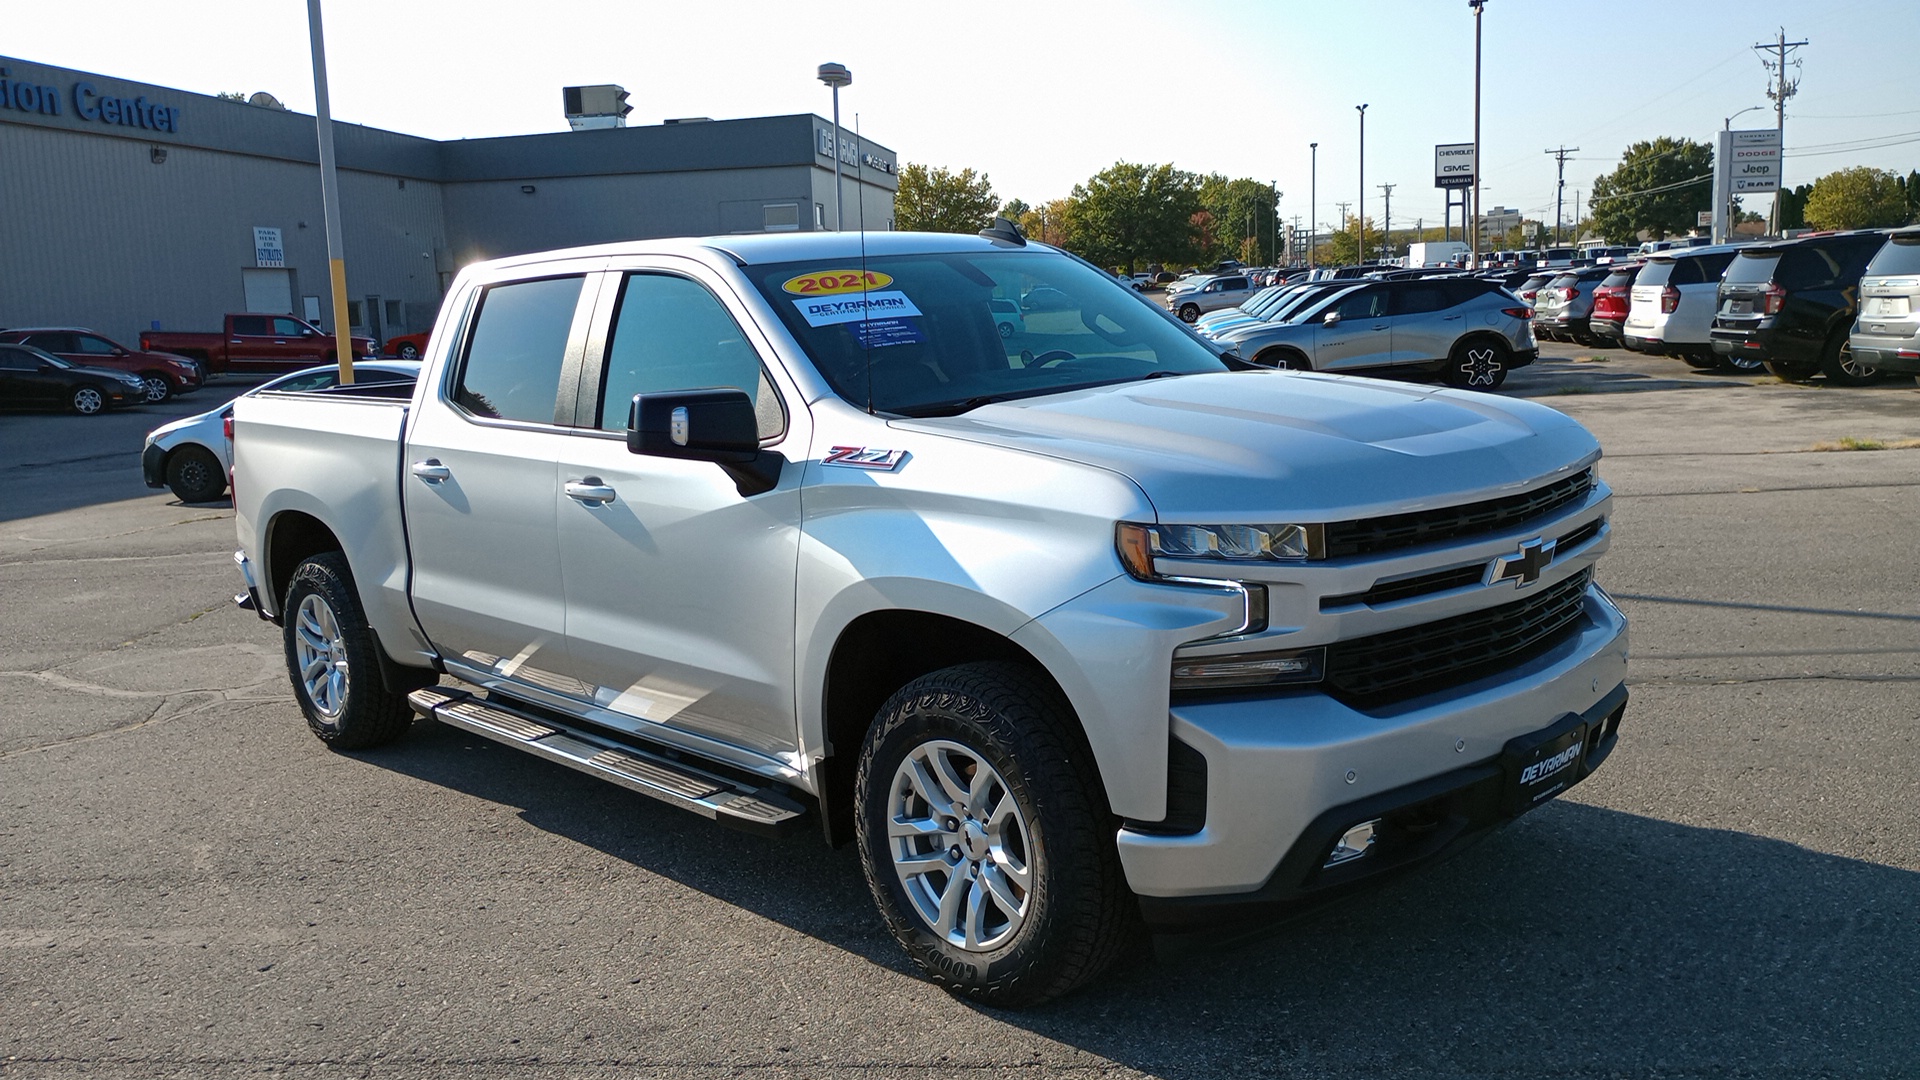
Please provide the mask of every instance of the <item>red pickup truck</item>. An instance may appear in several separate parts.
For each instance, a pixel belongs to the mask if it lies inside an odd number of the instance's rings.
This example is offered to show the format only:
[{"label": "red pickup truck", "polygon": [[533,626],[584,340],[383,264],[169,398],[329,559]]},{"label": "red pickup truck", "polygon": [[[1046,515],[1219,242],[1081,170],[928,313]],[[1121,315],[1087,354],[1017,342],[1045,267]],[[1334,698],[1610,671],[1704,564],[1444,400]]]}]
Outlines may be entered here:
[{"label": "red pickup truck", "polygon": [[[141,350],[169,352],[201,360],[210,372],[274,372],[289,371],[337,360],[334,338],[301,319],[285,315],[241,313],[225,316],[225,334],[211,333],[149,331],[140,333]],[[352,337],[352,353],[356,359],[378,356],[376,344],[372,338]]]}]

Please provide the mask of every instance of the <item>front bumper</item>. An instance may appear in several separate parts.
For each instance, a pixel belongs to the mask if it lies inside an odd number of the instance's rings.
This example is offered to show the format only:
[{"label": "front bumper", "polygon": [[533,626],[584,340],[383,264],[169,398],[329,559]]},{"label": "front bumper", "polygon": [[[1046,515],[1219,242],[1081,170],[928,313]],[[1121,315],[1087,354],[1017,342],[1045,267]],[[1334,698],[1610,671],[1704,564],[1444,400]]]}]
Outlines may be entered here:
[{"label": "front bumper", "polygon": [[[1158,835],[1128,827],[1118,831],[1117,846],[1130,885],[1150,914],[1181,920],[1180,910],[1286,905],[1435,855],[1507,819],[1487,811],[1467,789],[1484,782],[1509,742],[1575,715],[1584,717],[1605,705],[1600,720],[1613,716],[1625,680],[1628,645],[1626,619],[1599,588],[1588,588],[1580,630],[1549,651],[1492,676],[1378,709],[1358,709],[1318,692],[1175,704],[1171,734],[1206,758],[1206,824],[1192,835]],[[1361,858],[1332,875],[1319,872],[1333,837],[1324,834],[1339,817],[1341,830],[1367,817],[1345,822],[1340,812],[1384,801],[1392,809],[1418,808],[1443,797],[1459,821],[1446,842],[1405,848],[1392,859]]]},{"label": "front bumper", "polygon": [[143,451],[141,461],[143,480],[149,488],[161,488],[166,485],[165,472],[166,451],[156,443],[148,443]]}]

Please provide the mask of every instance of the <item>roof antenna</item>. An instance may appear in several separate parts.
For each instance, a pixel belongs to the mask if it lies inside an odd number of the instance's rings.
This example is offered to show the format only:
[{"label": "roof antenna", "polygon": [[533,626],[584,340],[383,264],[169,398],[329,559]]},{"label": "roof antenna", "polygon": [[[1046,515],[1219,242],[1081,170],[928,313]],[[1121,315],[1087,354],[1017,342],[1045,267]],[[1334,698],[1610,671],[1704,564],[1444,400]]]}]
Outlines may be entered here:
[{"label": "roof antenna", "polygon": [[854,116],[856,133],[856,155],[855,168],[859,241],[861,262],[862,332],[861,338],[866,362],[867,386],[867,405],[870,416],[875,413],[873,397],[872,368],[872,341],[870,308],[868,303],[871,278],[868,273],[864,221],[864,178],[862,173],[864,154],[863,143],[860,132],[860,115],[857,111]]},{"label": "roof antenna", "polygon": [[1027,240],[1017,224],[1012,220],[1002,215],[996,215],[991,225],[977,234],[998,244],[1022,247],[1026,246]]}]

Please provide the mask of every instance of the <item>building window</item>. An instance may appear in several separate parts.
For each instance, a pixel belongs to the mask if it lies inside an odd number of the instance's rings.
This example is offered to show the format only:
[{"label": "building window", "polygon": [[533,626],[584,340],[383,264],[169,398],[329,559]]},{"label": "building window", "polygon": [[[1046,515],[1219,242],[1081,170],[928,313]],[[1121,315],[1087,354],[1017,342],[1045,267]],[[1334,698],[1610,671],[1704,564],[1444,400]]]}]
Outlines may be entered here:
[{"label": "building window", "polygon": [[363,301],[351,299],[348,303],[348,314],[350,327],[361,328],[367,325],[364,319]]},{"label": "building window", "polygon": [[799,205],[795,203],[764,204],[764,231],[797,231],[799,227]]},{"label": "building window", "polygon": [[386,300],[385,305],[385,321],[390,327],[402,324],[404,320],[403,302],[398,300]]},{"label": "building window", "polygon": [[814,229],[817,231],[825,231],[826,227],[826,223],[823,203],[813,203],[814,213]]}]

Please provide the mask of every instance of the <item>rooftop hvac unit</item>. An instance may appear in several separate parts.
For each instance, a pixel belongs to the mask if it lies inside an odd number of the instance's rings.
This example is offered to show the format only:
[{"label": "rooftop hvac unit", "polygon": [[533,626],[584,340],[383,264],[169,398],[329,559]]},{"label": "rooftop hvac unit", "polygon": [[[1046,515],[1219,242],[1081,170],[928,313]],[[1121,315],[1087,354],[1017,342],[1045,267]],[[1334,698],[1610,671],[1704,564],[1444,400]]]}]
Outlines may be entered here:
[{"label": "rooftop hvac unit", "polygon": [[626,117],[632,112],[632,106],[627,104],[628,94],[622,87],[612,84],[563,87],[564,108],[572,131],[626,127]]}]

